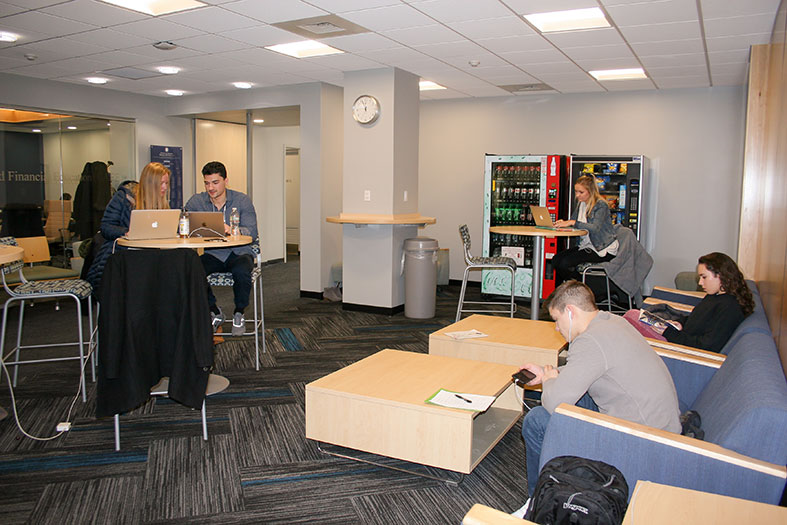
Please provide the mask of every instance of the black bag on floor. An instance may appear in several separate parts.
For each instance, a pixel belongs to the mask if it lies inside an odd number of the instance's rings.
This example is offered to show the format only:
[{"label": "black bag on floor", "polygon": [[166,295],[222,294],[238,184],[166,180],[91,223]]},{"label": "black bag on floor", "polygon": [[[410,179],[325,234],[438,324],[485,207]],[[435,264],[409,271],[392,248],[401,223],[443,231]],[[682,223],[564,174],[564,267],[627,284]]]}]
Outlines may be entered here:
[{"label": "black bag on floor", "polygon": [[526,519],[542,525],[572,524],[613,525],[621,525],[627,506],[628,486],[622,474],[617,468],[603,462],[572,456],[559,456],[548,461],[541,470]]}]

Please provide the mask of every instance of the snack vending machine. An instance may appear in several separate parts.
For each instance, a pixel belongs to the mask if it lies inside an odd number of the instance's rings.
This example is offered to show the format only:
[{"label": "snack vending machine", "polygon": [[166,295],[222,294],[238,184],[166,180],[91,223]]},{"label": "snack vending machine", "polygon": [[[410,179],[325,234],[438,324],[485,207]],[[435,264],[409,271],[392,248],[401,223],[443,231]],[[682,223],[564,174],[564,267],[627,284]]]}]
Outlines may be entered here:
[{"label": "snack vending machine", "polygon": [[[561,155],[485,155],[484,184],[483,256],[506,256],[514,258],[518,265],[516,274],[515,291],[517,297],[531,298],[534,237],[492,233],[488,229],[495,226],[533,226],[534,222],[529,208],[531,204],[547,207],[554,220],[559,216],[565,215],[568,194],[563,189],[568,179],[566,157]],[[510,273],[503,270],[482,270],[482,294],[509,295]],[[549,263],[559,248],[555,238],[545,238],[544,275],[540,275],[542,298],[546,298],[554,289],[554,273]]]},{"label": "snack vending machine", "polygon": [[[572,187],[580,176],[587,174],[594,174],[600,194],[607,202],[610,208],[612,223],[620,224],[633,230],[638,240],[641,240],[644,216],[642,207],[643,199],[643,178],[647,170],[647,158],[641,155],[625,156],[574,155],[570,157],[571,182]],[[573,207],[577,204],[570,198],[569,214],[573,212]]]}]

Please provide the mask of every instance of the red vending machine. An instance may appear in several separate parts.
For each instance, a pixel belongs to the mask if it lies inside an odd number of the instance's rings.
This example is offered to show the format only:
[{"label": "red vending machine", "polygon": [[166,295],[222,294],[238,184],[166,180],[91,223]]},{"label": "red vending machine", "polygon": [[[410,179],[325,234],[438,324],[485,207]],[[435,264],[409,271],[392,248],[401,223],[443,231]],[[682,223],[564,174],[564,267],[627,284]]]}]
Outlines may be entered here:
[{"label": "red vending machine", "polygon": [[[488,228],[496,226],[534,225],[530,209],[530,204],[547,207],[554,220],[559,215],[566,215],[568,192],[564,190],[568,180],[566,156],[561,155],[495,155],[487,154],[485,158],[484,195],[483,256],[510,256],[518,262],[515,287],[517,297],[530,298],[533,279],[533,237],[491,233]],[[507,295],[509,289],[510,273],[500,270],[483,270],[481,293]],[[559,248],[555,238],[545,238],[544,275],[538,276],[542,281],[541,290],[543,299],[555,289],[554,276],[550,262]]]}]

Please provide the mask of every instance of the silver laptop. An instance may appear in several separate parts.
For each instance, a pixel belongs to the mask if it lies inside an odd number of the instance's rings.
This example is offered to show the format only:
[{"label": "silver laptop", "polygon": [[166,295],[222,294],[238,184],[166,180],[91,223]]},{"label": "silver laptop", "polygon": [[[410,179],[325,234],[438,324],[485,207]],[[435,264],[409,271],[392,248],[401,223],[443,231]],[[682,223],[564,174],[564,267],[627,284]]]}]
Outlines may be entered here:
[{"label": "silver laptop", "polygon": [[177,237],[177,231],[180,213],[179,209],[167,209],[165,210],[132,210],[129,229],[125,237],[131,240],[139,240],[172,238]]},{"label": "silver laptop", "polygon": [[193,211],[189,213],[190,236],[195,237],[216,238],[225,236],[223,212],[199,212]]},{"label": "silver laptop", "polygon": [[558,228],[555,226],[551,216],[547,208],[540,206],[535,206],[531,205],[530,208],[533,219],[535,223],[536,227],[544,229],[551,229],[563,231],[573,230],[575,228]]}]

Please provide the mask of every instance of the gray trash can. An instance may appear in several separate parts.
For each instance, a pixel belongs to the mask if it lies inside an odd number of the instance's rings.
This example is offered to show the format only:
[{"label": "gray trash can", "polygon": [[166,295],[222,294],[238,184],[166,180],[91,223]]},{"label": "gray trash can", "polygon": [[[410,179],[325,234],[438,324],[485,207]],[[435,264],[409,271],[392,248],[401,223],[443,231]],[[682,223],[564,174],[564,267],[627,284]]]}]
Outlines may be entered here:
[{"label": "gray trash can", "polygon": [[405,306],[404,313],[407,318],[425,319],[434,317],[435,312],[438,243],[435,239],[418,237],[404,240],[403,260],[405,283]]}]

